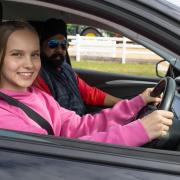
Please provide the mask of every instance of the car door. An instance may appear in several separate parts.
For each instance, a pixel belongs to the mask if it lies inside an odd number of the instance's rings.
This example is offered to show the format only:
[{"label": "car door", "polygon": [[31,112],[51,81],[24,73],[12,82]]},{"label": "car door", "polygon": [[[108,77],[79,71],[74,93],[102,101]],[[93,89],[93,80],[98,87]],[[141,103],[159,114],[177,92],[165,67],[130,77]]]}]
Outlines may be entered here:
[{"label": "car door", "polygon": [[180,152],[140,148],[125,147],[98,143],[92,143],[84,141],[51,137],[51,136],[38,135],[29,133],[23,133],[12,131],[0,130],[0,151],[1,155],[0,160],[0,178],[4,180],[20,180],[27,179],[25,180],[38,179],[49,180],[64,179],[69,180],[74,179],[93,180],[97,179],[114,180],[125,179],[123,180],[140,179],[155,179],[159,180],[164,179],[175,180],[180,178],[179,166],[180,164]]},{"label": "car door", "polygon": [[[0,130],[0,178],[4,180],[16,179],[20,180],[23,179],[41,179],[45,180],[54,179],[113,179],[134,179],[169,179],[175,180],[180,178],[180,173],[179,169],[180,163],[179,145],[174,151],[151,149],[140,147],[138,148],[134,147],[119,146],[68,139],[63,139],[63,138],[14,132],[15,131]],[[108,23],[118,29],[118,22],[123,25],[130,28],[137,26],[136,29],[141,29],[144,27],[143,33],[153,40],[152,35],[155,39],[162,40],[161,45],[156,48],[153,43],[146,43],[148,42],[152,42],[142,38],[142,41],[156,50],[161,54],[163,58],[169,61],[170,57],[176,57],[171,51],[167,51],[161,47],[165,41],[166,48],[171,45],[170,49],[176,54],[180,46],[179,39],[175,40],[173,33],[169,29],[170,34],[166,34],[158,38],[157,36],[163,33],[164,29],[159,27],[159,32],[153,31],[156,26],[147,27],[143,24],[138,26],[134,22],[142,19],[132,19],[128,24],[125,18],[120,19],[120,16],[117,16],[119,12],[112,16],[108,13],[103,11],[100,13],[99,9],[91,9],[92,6],[103,9],[104,5],[100,6],[96,3],[106,2],[105,5],[108,4],[110,8],[114,7],[111,2],[115,3],[121,2],[122,4],[127,2],[134,3],[137,1],[124,0],[120,1],[99,1],[85,0],[79,1],[69,0],[53,1],[53,5],[51,0],[41,1],[18,1],[12,0],[8,5],[8,1],[4,1],[6,9],[10,8],[11,11],[5,12],[4,17],[6,18],[10,16],[12,18],[25,17],[29,20],[33,20],[33,18],[46,18],[53,15],[60,15],[69,10],[68,8],[75,8],[76,12],[71,9],[71,13],[75,13],[80,9],[79,14],[88,15],[82,13],[86,11],[93,10],[96,16],[99,12],[101,17],[106,16],[106,18],[116,23],[105,22],[106,26]],[[118,80],[132,81],[136,83],[137,80],[143,82],[156,82],[156,79],[124,75],[119,75],[102,73],[95,72],[95,76],[89,76],[90,78],[93,77],[95,82],[97,74],[100,77],[106,82]],[[39,8],[42,4],[43,10],[50,10],[39,13]],[[84,78],[88,77],[88,72],[85,72]],[[83,72],[78,71],[83,78]],[[112,13],[117,9],[110,9]],[[129,33],[129,36],[133,37],[133,34]],[[76,20],[80,20],[73,14],[76,19]],[[133,14],[136,18],[139,15]],[[136,11],[136,6],[134,6],[134,11]],[[140,38],[140,34],[135,34]],[[177,24],[173,20],[173,24]],[[89,80],[90,84],[93,81]],[[137,41],[140,42],[141,38]],[[101,78],[98,78],[101,82]],[[147,12],[151,10],[150,8]]]}]

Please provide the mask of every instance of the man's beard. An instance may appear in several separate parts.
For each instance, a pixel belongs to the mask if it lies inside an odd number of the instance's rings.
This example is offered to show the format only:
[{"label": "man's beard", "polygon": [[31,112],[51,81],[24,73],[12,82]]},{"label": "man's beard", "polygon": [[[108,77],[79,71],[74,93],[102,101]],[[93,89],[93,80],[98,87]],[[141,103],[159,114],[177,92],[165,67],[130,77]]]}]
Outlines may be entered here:
[{"label": "man's beard", "polygon": [[56,69],[57,68],[61,67],[61,66],[65,60],[65,59],[64,55],[60,54],[53,54],[53,55],[49,57],[43,56],[42,59],[43,57],[42,61],[49,66]]}]

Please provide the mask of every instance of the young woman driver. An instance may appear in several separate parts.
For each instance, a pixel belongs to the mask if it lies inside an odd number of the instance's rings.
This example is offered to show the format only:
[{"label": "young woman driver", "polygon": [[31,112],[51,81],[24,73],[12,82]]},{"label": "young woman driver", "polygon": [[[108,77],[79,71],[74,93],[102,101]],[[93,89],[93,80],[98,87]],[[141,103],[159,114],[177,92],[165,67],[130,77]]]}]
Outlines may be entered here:
[{"label": "young woman driver", "polygon": [[[150,97],[149,92],[153,89],[148,89],[138,96],[130,100],[124,100],[119,102],[112,108],[106,109],[94,115],[88,114],[81,117],[74,112],[63,108],[50,96],[44,92],[32,86],[33,83],[37,76],[41,66],[39,40],[38,36],[34,29],[27,23],[18,21],[5,21],[0,26],[0,91],[16,99],[25,104],[45,118],[49,123],[52,126],[55,136],[61,136],[71,138],[76,138],[100,142],[133,146],[140,146],[158,137],[165,135],[172,123],[173,114],[171,112],[159,110],[148,115],[141,119],[134,120],[134,117],[141,108],[148,103],[153,102],[157,103],[161,99]],[[1,98],[0,100],[0,128],[14,130],[37,133],[43,134],[47,134],[46,130],[42,128],[34,121],[20,108],[9,104]]]}]

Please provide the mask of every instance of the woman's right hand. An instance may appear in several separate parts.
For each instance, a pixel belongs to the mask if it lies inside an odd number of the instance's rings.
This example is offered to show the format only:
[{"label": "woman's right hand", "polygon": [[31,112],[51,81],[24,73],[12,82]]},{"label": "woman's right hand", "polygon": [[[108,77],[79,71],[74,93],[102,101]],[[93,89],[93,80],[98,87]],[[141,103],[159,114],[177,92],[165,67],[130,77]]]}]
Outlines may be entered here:
[{"label": "woman's right hand", "polygon": [[141,119],[140,120],[147,133],[149,137],[150,141],[159,137],[167,135],[169,128],[172,124],[173,117],[173,113],[169,111],[161,110],[156,110]]}]

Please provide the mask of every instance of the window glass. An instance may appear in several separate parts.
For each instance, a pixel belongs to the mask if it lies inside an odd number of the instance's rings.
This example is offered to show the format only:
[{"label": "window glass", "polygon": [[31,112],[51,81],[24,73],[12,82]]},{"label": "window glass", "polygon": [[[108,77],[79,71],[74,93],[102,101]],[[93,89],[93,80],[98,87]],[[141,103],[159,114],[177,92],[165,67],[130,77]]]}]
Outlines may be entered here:
[{"label": "window glass", "polygon": [[162,60],[162,58],[150,50],[141,45],[136,43],[130,39],[127,38],[120,33],[115,33],[92,27],[81,26],[69,24],[68,27],[68,34],[69,46],[68,51],[71,59],[72,65],[75,68],[86,69],[117,73],[123,74],[145,76],[152,77],[156,77],[156,63]]}]

